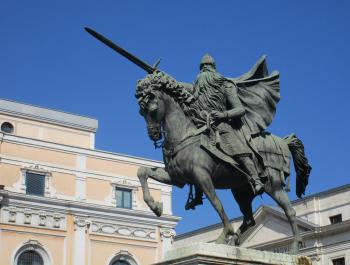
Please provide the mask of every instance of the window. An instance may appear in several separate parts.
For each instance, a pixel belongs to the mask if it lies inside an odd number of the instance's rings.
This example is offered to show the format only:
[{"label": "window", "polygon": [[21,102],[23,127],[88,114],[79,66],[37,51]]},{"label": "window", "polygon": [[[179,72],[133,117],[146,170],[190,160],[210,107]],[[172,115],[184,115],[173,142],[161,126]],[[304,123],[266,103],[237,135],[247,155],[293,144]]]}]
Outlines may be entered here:
[{"label": "window", "polygon": [[5,133],[13,133],[14,129],[14,127],[11,123],[7,122],[5,122],[1,124],[1,131]]},{"label": "window", "polygon": [[333,265],[345,265],[345,258],[343,257],[341,258],[333,259],[332,262]]},{"label": "window", "polygon": [[26,172],[26,178],[25,182],[26,188],[26,194],[30,195],[43,196],[44,196],[45,188],[45,175],[41,174],[34,173],[30,172]]},{"label": "window", "polygon": [[[19,265],[53,265],[53,264],[48,254],[41,243],[36,240],[30,240],[26,242],[19,248],[14,257],[14,262],[10,264]],[[0,264],[3,264],[1,257],[0,259]]]},{"label": "window", "polygon": [[126,208],[131,209],[132,203],[132,201],[131,190],[128,189],[116,188],[116,206],[120,208]]},{"label": "window", "polygon": [[138,265],[139,263],[135,261],[135,260],[129,252],[125,250],[122,250],[114,256],[108,264],[111,265]]},{"label": "window", "polygon": [[124,260],[119,260],[115,261],[112,265],[130,265],[130,263],[128,261]]},{"label": "window", "polygon": [[339,214],[337,215],[336,215],[329,217],[331,225],[332,224],[334,224],[342,222],[342,216],[343,215]]},{"label": "window", "polygon": [[36,252],[32,250],[30,250],[22,252],[18,258],[17,264],[15,265],[44,265],[44,263],[42,257]]}]

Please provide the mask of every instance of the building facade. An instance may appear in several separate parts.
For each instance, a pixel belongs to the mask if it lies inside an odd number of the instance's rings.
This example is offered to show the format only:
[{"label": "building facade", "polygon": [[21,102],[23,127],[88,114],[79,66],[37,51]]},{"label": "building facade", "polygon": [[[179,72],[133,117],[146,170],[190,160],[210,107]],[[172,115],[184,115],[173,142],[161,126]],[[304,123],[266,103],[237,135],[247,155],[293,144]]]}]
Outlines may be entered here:
[{"label": "building facade", "polygon": [[141,187],[136,174],[138,166],[159,167],[163,166],[160,162],[118,154],[95,150],[95,133],[98,125],[97,120],[90,118],[6,100],[0,100],[0,265],[7,265],[129,265],[146,265],[159,261],[170,246],[175,233],[174,228],[180,219],[172,214],[171,201],[172,187],[149,180],[151,192],[154,198],[163,202],[163,215],[160,219],[152,213],[144,202]]},{"label": "building facade", "polygon": [[[350,264],[350,184],[342,186],[302,198],[292,202],[297,215],[298,223],[303,239],[303,246],[299,254],[309,256],[312,260],[314,265],[346,265]],[[292,232],[289,224],[284,214],[280,208],[263,205],[256,210],[254,217],[256,221],[256,225],[247,231],[242,239],[241,246],[244,247],[275,252],[284,253],[288,253],[292,240]],[[221,234],[222,226],[220,223],[180,235],[175,237],[174,246],[182,246],[196,242],[212,242]],[[233,227],[237,230],[242,221],[241,217],[232,220]]]}]

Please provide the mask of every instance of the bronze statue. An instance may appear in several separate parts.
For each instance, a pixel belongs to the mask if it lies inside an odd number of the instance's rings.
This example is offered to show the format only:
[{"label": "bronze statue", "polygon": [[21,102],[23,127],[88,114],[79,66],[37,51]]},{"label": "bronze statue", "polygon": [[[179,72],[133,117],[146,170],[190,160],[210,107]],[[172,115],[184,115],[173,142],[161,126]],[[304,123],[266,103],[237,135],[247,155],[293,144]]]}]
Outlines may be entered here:
[{"label": "bronze statue", "polygon": [[[294,237],[291,252],[297,253],[301,243],[301,237],[297,226],[296,217],[286,192],[286,180],[290,173],[290,159],[293,158],[297,177],[297,196],[300,197],[304,194],[311,168],[305,156],[302,141],[293,134],[282,139],[269,133],[265,129],[272,122],[280,96],[279,89],[279,76],[278,72],[268,73],[265,57],[262,57],[250,71],[238,78],[227,78],[217,73],[214,61],[208,54],[203,59],[200,66],[201,72],[193,85],[179,82],[163,72],[157,70],[156,66],[150,66],[97,33],[89,30],[91,34],[141,67],[149,73],[145,78],[137,82],[136,96],[140,107],[140,112],[146,121],[149,136],[156,146],[162,146],[165,168],[153,168],[139,167],[138,176],[142,186],[144,200],[157,216],[162,215],[162,204],[154,200],[150,194],[147,182],[148,178],[183,188],[187,184],[196,186],[196,199],[188,201],[187,207],[192,208],[201,202],[202,193],[204,193],[221,218],[224,229],[216,241],[218,243],[239,245],[241,236],[247,229],[255,224],[251,204],[256,195],[265,192],[283,209],[291,225]],[[243,215],[243,222],[238,231],[234,230],[214,189],[231,189]],[[163,143],[159,142],[163,137]]]},{"label": "bronze statue", "polygon": [[[214,59],[208,54],[203,56],[200,65],[200,73],[194,83],[194,96],[196,100],[191,107],[196,110],[197,119],[201,120],[202,115],[205,121],[208,116],[214,123],[210,128],[215,132],[214,137],[215,145],[226,154],[232,157],[247,174],[248,180],[251,184],[256,194],[262,193],[263,184],[259,176],[264,172],[264,167],[263,160],[252,142],[250,133],[245,121],[245,110],[237,94],[237,88],[234,82],[225,78],[217,73]],[[201,200],[202,194],[200,189],[196,188],[196,196],[193,201],[189,201],[186,205],[186,209],[194,209],[196,204],[201,204]]]}]

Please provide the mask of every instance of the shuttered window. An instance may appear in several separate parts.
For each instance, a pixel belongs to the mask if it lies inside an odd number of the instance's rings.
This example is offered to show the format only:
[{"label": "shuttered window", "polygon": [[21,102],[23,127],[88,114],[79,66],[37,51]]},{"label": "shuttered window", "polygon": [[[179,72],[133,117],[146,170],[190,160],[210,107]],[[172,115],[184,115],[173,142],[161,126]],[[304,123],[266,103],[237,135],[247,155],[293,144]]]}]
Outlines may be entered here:
[{"label": "shuttered window", "polygon": [[27,172],[26,175],[26,194],[30,195],[43,196],[44,196],[45,184],[45,175],[35,173]]},{"label": "shuttered window", "polygon": [[126,208],[131,209],[132,203],[132,201],[131,190],[126,189],[116,188],[116,206],[120,208]]}]

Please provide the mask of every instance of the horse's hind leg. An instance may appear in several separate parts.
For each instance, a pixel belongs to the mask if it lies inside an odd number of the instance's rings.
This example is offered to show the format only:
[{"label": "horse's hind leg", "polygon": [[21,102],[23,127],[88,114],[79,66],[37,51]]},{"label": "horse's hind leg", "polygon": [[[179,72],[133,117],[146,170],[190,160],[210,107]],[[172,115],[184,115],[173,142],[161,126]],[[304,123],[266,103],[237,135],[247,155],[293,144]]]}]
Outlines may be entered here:
[{"label": "horse's hind leg", "polygon": [[138,170],[137,174],[141,184],[143,192],[143,196],[144,200],[146,203],[150,208],[158,217],[161,216],[163,208],[163,204],[154,200],[149,191],[147,180],[149,178],[151,178],[162,183],[168,184],[170,185],[174,185],[171,178],[167,172],[162,168],[154,168],[140,167]]},{"label": "horse's hind leg", "polygon": [[236,232],[236,233],[231,240],[234,245],[240,245],[240,240],[243,234],[251,227],[255,225],[255,221],[253,216],[252,207],[252,202],[255,196],[250,186],[247,185],[236,189],[231,189],[233,195],[235,199],[238,204],[242,214],[243,214],[243,221],[241,225]]},{"label": "horse's hind leg", "polygon": [[224,228],[220,236],[217,238],[216,243],[221,244],[227,244],[229,241],[229,236],[234,235],[234,230],[225,212],[221,202],[218,197],[215,191],[215,188],[210,176],[205,170],[197,169],[195,171],[195,183],[205,194],[208,199],[219,215],[222,221]]},{"label": "horse's hind leg", "polygon": [[290,252],[292,254],[297,254],[302,243],[302,239],[300,235],[299,229],[297,225],[296,213],[292,206],[287,194],[283,189],[281,179],[278,172],[272,169],[270,169],[271,174],[269,180],[265,185],[265,190],[267,194],[269,194],[284,211],[287,218],[291,226],[294,237],[293,243]]}]

